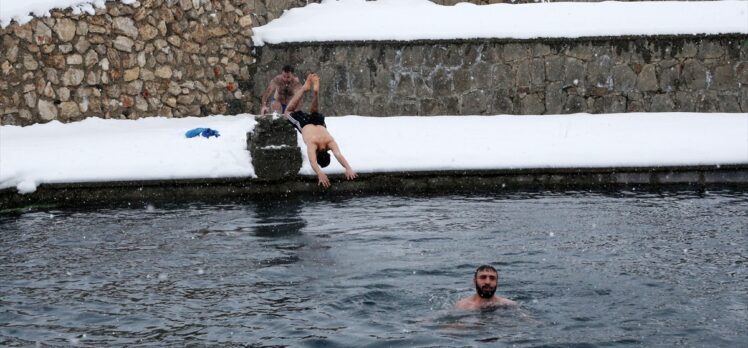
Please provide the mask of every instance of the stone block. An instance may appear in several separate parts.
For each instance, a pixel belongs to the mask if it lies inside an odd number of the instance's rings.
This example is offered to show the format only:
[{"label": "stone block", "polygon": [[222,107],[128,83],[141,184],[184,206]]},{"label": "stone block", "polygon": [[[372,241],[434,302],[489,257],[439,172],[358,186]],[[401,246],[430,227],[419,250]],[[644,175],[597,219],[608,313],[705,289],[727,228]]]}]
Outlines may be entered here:
[{"label": "stone block", "polygon": [[534,59],[530,64],[530,83],[533,88],[541,88],[545,86],[545,65],[543,59]]},{"label": "stone block", "polygon": [[575,58],[566,58],[564,61],[564,86],[584,86],[587,79],[587,69],[583,61]]},{"label": "stone block", "polygon": [[453,78],[454,84],[454,92],[458,94],[464,93],[470,91],[473,85],[473,77],[468,69],[458,69],[453,73],[454,79]]},{"label": "stone block", "polygon": [[721,112],[732,113],[736,113],[741,112],[741,108],[739,98],[739,96],[725,93],[720,93],[718,96],[719,102],[719,106],[718,111]]},{"label": "stone block", "polygon": [[562,87],[561,82],[554,82],[547,85],[545,91],[545,114],[559,114],[561,113],[566,102],[567,97],[566,92],[563,91]]},{"label": "stone block", "polygon": [[461,102],[460,114],[465,115],[483,115],[487,114],[489,104],[488,95],[482,90],[477,90],[464,94],[461,98],[462,104]]},{"label": "stone block", "polygon": [[564,78],[564,60],[562,57],[553,55],[555,56],[550,56],[545,59],[545,71],[546,79],[551,82],[560,81]]},{"label": "stone block", "polygon": [[505,93],[507,92],[498,92],[494,97],[491,103],[491,114],[515,114],[515,108],[514,103],[510,96]]},{"label": "stone block", "polygon": [[731,66],[723,65],[724,66],[719,66],[714,69],[713,87],[718,90],[735,90],[738,86],[736,75]]},{"label": "stone block", "polygon": [[514,74],[510,65],[504,64],[497,64],[493,66],[492,76],[493,74],[493,89],[502,91],[506,91],[511,90],[515,88],[514,81]]},{"label": "stone block", "polygon": [[445,69],[441,68],[437,68],[435,71],[431,81],[432,83],[431,87],[435,97],[443,97],[452,95],[453,87],[453,78],[449,71]]},{"label": "stone block", "polygon": [[36,24],[34,28],[34,43],[39,44],[37,45],[52,43],[52,30],[46,25],[41,21],[36,21]]},{"label": "stone block", "polygon": [[40,117],[42,121],[50,121],[56,119],[58,115],[58,111],[56,106],[53,102],[41,99],[39,99],[37,105],[38,112]]},{"label": "stone block", "polygon": [[284,118],[261,117],[256,119],[257,123],[252,133],[248,134],[248,148],[251,154],[253,167],[258,178],[270,180],[280,180],[297,175],[302,165],[302,158],[301,151],[297,143],[297,132]]},{"label": "stone block", "polygon": [[63,73],[62,77],[61,82],[63,86],[76,86],[80,85],[84,78],[85,74],[83,70],[77,69],[69,69]]},{"label": "stone block", "polygon": [[69,101],[60,103],[60,118],[64,120],[69,120],[81,115],[79,107],[77,103],[72,101]]},{"label": "stone block", "polygon": [[725,50],[719,41],[713,41],[703,41],[700,47],[698,55],[701,59],[712,59],[721,57],[725,54]]},{"label": "stone block", "polygon": [[649,109],[651,113],[652,112],[671,112],[675,111],[675,105],[671,98],[669,94],[657,94],[652,97],[651,105]]},{"label": "stone block", "polygon": [[681,82],[683,86],[692,91],[701,90],[705,89],[707,83],[706,81],[707,71],[702,62],[694,59],[689,59],[684,61],[681,76]]},{"label": "stone block", "polygon": [[612,68],[613,90],[619,92],[626,94],[634,90],[637,82],[637,76],[631,68],[627,65],[617,65]]},{"label": "stone block", "polygon": [[492,65],[488,63],[484,62],[479,62],[472,65],[469,70],[469,74],[472,78],[472,87],[481,89],[485,89],[492,88],[495,82],[492,79]]},{"label": "stone block", "polygon": [[138,31],[141,39],[147,41],[149,41],[155,38],[159,33],[158,29],[156,27],[149,24],[146,24],[139,27]]},{"label": "stone block", "polygon": [[510,62],[524,60],[526,60],[530,58],[529,49],[525,44],[513,43],[509,43],[504,46],[503,51],[503,57],[506,62]]},{"label": "stone block", "polygon": [[569,95],[563,107],[562,112],[565,114],[578,113],[586,111],[586,100],[582,97],[578,95]]},{"label": "stone block", "polygon": [[704,183],[711,184],[739,183],[742,184],[748,182],[748,171],[743,169],[739,170],[729,171],[725,170],[705,171],[703,174],[704,179]]},{"label": "stone block", "polygon": [[540,115],[545,113],[545,104],[542,96],[534,93],[526,96],[520,100],[520,113],[524,115]]},{"label": "stone block", "polygon": [[66,57],[66,61],[67,65],[79,65],[83,63],[83,57],[79,54],[71,54]]},{"label": "stone block", "polygon": [[116,37],[113,43],[114,48],[121,51],[126,52],[132,52],[133,47],[135,42],[131,39],[125,36],[120,36]]},{"label": "stone block", "polygon": [[647,64],[642,67],[642,71],[639,73],[637,81],[637,88],[640,92],[657,91],[658,89],[658,83],[656,74],[656,70],[655,66],[651,64]]},{"label": "stone block", "polygon": [[66,18],[62,18],[57,21],[57,23],[54,28],[57,35],[62,42],[68,42],[72,40],[75,36],[77,27],[76,28],[76,24],[73,20]]},{"label": "stone block", "polygon": [[659,72],[659,89],[664,92],[673,92],[679,89],[680,83],[680,78],[682,66],[679,64],[667,64],[667,66],[663,66]]}]

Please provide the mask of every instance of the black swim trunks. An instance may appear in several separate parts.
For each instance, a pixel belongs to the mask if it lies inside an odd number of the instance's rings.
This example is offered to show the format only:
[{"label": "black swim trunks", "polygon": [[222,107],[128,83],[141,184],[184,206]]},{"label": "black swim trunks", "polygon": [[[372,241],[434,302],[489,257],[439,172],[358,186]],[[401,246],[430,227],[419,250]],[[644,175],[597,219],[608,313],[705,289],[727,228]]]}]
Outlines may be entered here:
[{"label": "black swim trunks", "polygon": [[302,111],[293,111],[287,119],[291,124],[301,132],[304,126],[311,124],[326,127],[324,117],[322,114],[315,112],[308,114]]}]

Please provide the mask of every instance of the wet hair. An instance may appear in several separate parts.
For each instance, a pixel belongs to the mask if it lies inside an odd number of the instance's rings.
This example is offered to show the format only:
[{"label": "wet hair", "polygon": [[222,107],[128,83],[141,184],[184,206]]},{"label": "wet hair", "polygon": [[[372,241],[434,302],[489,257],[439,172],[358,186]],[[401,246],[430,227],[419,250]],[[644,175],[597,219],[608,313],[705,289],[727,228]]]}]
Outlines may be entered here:
[{"label": "wet hair", "polygon": [[476,270],[474,274],[474,278],[476,278],[479,272],[488,270],[492,271],[498,275],[498,274],[497,270],[493,267],[489,265],[480,265]]},{"label": "wet hair", "polygon": [[287,72],[294,73],[294,67],[291,65],[284,65],[282,68],[282,72]]},{"label": "wet hair", "polygon": [[321,151],[317,151],[316,155],[317,159],[317,162],[320,167],[323,168],[327,167],[330,163],[330,155],[328,151],[326,150],[319,150]]}]

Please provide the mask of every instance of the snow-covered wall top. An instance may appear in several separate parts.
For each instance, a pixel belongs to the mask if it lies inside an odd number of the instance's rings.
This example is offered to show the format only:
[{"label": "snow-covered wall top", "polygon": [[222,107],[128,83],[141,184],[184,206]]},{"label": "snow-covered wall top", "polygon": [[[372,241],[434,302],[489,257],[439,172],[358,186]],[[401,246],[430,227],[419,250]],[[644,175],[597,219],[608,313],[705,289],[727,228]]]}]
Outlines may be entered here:
[{"label": "snow-covered wall top", "polygon": [[508,4],[478,5],[463,3],[452,6],[441,6],[426,0],[325,0],[318,4],[314,3],[286,11],[281,17],[263,26],[254,28],[253,42],[255,46],[296,42],[339,41],[385,41],[440,40],[486,38],[528,39],[537,38],[570,38],[612,36],[644,35],[741,34],[748,34],[748,1],[697,1],[566,3]]},{"label": "snow-covered wall top", "polygon": [[92,15],[95,13],[95,8],[103,8],[106,1],[117,1],[126,4],[132,4],[137,0],[21,0],[0,0],[0,27],[6,27],[13,21],[23,24],[27,23],[35,17],[50,16],[50,10],[57,9],[72,9],[74,14],[85,13]]}]

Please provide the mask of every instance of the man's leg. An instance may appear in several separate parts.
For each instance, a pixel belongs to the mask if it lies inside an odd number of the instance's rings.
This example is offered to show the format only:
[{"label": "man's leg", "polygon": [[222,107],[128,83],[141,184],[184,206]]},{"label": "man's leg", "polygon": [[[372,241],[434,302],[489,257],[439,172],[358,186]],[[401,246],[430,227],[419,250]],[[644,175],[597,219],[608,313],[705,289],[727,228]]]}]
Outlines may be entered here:
[{"label": "man's leg", "polygon": [[318,97],[320,86],[320,81],[319,76],[315,75],[314,73],[312,77],[311,75],[312,83],[312,102],[311,106],[310,113],[319,113]]},{"label": "man's leg", "polygon": [[288,103],[286,109],[286,113],[291,113],[295,111],[298,111],[297,108],[299,104],[305,93],[311,89],[311,85],[312,83],[310,78],[312,75],[311,73],[307,78],[302,88],[296,91],[291,99]]}]

